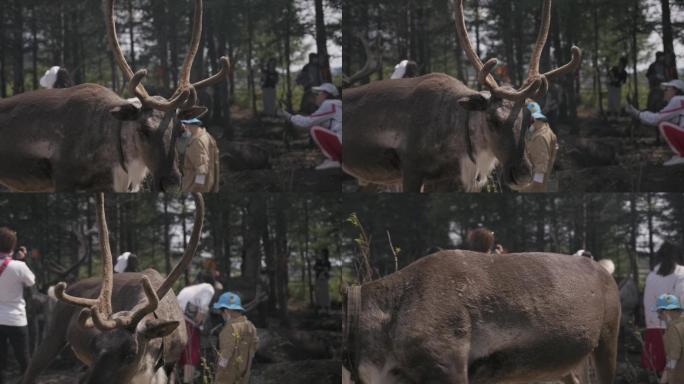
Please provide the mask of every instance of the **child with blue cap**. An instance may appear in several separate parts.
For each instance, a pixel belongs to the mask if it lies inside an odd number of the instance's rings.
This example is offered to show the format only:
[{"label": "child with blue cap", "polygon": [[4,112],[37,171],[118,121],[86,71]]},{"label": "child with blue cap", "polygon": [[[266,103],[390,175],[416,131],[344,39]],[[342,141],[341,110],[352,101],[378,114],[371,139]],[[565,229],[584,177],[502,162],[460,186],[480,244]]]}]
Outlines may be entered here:
[{"label": "child with blue cap", "polygon": [[663,337],[667,361],[665,369],[661,378],[660,383],[668,383],[673,384],[684,383],[684,363],[682,360],[684,356],[684,318],[681,317],[682,309],[679,299],[675,295],[667,294],[661,294],[656,301],[656,309],[659,318],[667,324],[667,328]]},{"label": "child with blue cap", "polygon": [[532,173],[533,179],[532,183],[525,188],[520,192],[546,192],[548,189],[548,181],[554,165],[558,146],[556,136],[549,126],[547,117],[543,114],[540,105],[529,98],[526,106],[534,120],[532,125],[525,131],[525,149],[526,155],[532,166]]},{"label": "child with blue cap", "polygon": [[213,305],[214,310],[219,310],[226,323],[219,336],[219,350],[216,371],[215,383],[236,384],[245,384],[249,383],[251,364],[258,345],[258,339],[255,326],[245,317],[246,310],[242,307],[240,297],[236,294],[229,291],[220,296],[218,302]]},{"label": "child with blue cap", "polygon": [[184,152],[182,172],[183,174],[181,186],[182,192],[218,192],[220,178],[219,155],[218,147],[215,140],[206,130],[202,121],[197,118],[186,120],[181,120],[181,124],[189,136]]}]

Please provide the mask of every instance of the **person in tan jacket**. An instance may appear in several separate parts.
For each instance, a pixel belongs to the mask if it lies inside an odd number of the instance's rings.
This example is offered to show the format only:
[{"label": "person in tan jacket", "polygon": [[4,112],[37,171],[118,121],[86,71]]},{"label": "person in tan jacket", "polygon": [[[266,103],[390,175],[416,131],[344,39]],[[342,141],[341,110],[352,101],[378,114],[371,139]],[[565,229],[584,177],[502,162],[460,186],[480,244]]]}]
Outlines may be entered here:
[{"label": "person in tan jacket", "polygon": [[226,384],[248,384],[249,380],[252,361],[258,345],[258,339],[255,326],[244,316],[245,310],[241,305],[240,297],[234,293],[226,292],[220,296],[219,301],[212,307],[220,311],[226,323],[219,336],[219,348],[216,369],[215,383]]},{"label": "person in tan jacket", "polygon": [[557,139],[550,127],[547,118],[541,111],[539,104],[528,99],[527,107],[532,114],[534,121],[525,134],[525,148],[526,155],[532,166],[532,175],[533,179],[532,183],[520,192],[547,192],[548,188],[548,183],[555,161],[558,148]]},{"label": "person in tan jacket", "polygon": [[219,153],[217,145],[212,136],[208,133],[199,119],[195,118],[190,120],[182,120],[183,127],[189,134],[189,141],[185,147],[183,165],[182,170],[183,174],[181,186],[182,192],[218,192],[220,176],[219,169]]},{"label": "person in tan jacket", "polygon": [[663,337],[666,355],[666,366],[661,378],[660,383],[679,384],[684,384],[684,318],[681,317],[682,309],[679,300],[675,295],[667,294],[663,294],[657,298],[656,308],[659,319],[667,324],[667,328]]}]

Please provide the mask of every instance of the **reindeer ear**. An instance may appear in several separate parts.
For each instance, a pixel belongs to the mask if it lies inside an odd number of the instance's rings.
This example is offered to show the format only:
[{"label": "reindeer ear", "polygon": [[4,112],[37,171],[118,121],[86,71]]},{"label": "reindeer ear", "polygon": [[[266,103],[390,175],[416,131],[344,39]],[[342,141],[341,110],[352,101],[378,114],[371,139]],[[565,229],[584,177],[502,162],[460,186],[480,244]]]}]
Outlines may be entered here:
[{"label": "reindeer ear", "polygon": [[205,114],[206,114],[208,110],[206,107],[200,106],[194,106],[183,110],[178,114],[178,118],[182,120],[189,120],[195,118],[199,118]]},{"label": "reindeer ear", "polygon": [[177,328],[180,323],[177,321],[166,321],[159,319],[152,320],[147,320],[139,331],[141,335],[148,339],[152,339],[166,336],[170,334]]},{"label": "reindeer ear", "polygon": [[133,104],[123,104],[125,105],[118,106],[111,109],[110,112],[116,119],[123,121],[130,121],[137,120],[139,117],[142,110]]},{"label": "reindeer ear", "polygon": [[489,98],[482,94],[475,94],[475,95],[464,97],[458,100],[458,104],[463,108],[467,110],[474,111],[482,111],[487,109],[490,103],[490,98]]}]

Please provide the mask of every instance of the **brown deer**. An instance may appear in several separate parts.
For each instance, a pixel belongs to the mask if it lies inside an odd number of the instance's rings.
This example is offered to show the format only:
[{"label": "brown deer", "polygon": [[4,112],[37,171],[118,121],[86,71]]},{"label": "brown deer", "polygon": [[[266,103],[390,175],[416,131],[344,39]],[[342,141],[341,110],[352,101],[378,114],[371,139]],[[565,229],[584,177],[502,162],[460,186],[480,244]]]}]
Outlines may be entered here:
[{"label": "brown deer", "polygon": [[457,0],[454,6],[456,23],[459,40],[469,60],[478,74],[478,82],[488,88],[488,92],[473,91],[460,81],[445,74],[430,74],[415,78],[379,81],[345,91],[343,98],[345,123],[343,145],[343,169],[363,183],[402,185],[404,192],[419,192],[427,181],[458,180],[465,191],[478,191],[486,184],[488,176],[498,163],[503,169],[503,182],[515,190],[530,184],[530,165],[524,154],[524,140],[520,127],[530,125],[530,116],[523,103],[527,97],[540,97],[547,92],[549,82],[563,75],[577,71],[581,61],[581,49],[572,47],[572,62],[545,74],[539,73],[539,64],[543,48],[547,40],[550,22],[551,0],[545,0],[541,27],[532,55],[527,79],[520,90],[498,85],[490,73],[497,64],[496,58],[483,63],[472,46],[465,25],[462,0]]},{"label": "brown deer", "polygon": [[221,57],[221,70],[207,79],[194,83],[190,82],[191,67],[199,47],[202,27],[202,0],[194,0],[195,8],[191,47],[182,67],[179,85],[170,99],[149,95],[141,82],[147,73],[145,69],[134,73],[126,61],[117,38],[114,17],[114,0],[105,0],[107,36],[116,62],[129,83],[128,90],[136,99],[123,99],[111,90],[96,84],[85,84],[69,88],[42,90],[20,94],[0,101],[0,184],[13,191],[113,191],[118,192],[137,191],[148,173],[152,174],[154,190],[178,189],[180,180],[175,150],[175,140],[180,131],[178,119],[199,116],[207,109],[196,105],[198,90],[224,81],[228,72],[229,64],[227,57]]},{"label": "brown deer", "polygon": [[24,384],[34,383],[39,374],[44,370],[64,346],[69,345],[75,354],[89,368],[79,383],[135,383],[166,383],[187,341],[186,329],[183,325],[183,313],[171,288],[187,267],[196,253],[200,238],[204,217],[204,203],[201,195],[194,194],[196,208],[194,225],[189,243],[182,258],[165,279],[155,269],[148,269],[142,272],[113,274],[113,263],[106,220],[103,195],[99,193],[97,217],[100,234],[100,246],[102,257],[102,278],[91,278],[80,281],[66,288],[66,283],[59,283],[54,292],[60,301],[54,311],[48,335],[34,355],[23,379]]},{"label": "brown deer", "polygon": [[615,377],[620,310],[620,298],[616,282],[602,266],[587,258],[545,253],[528,253],[496,255],[457,250],[440,252],[424,257],[395,273],[374,281],[350,288],[345,301],[344,344],[343,362],[347,379],[359,384],[410,383],[519,383],[562,379],[571,384],[588,358],[592,358],[599,383],[612,384]]}]

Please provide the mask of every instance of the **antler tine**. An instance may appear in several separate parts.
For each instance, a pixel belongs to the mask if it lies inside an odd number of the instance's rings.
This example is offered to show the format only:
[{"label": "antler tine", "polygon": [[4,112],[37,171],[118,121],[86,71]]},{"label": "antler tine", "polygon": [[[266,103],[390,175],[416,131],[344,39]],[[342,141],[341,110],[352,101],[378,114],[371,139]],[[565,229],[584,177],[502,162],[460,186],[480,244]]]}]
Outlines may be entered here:
[{"label": "antler tine", "polygon": [[153,97],[144,94],[139,91],[142,79],[147,75],[147,70],[143,69],[135,73],[129,82],[128,87],[129,92],[139,98],[142,103],[149,107],[166,112],[169,111],[174,110],[182,103],[186,101],[190,94],[189,90],[178,91],[171,100],[166,101],[162,101]]},{"label": "antler tine", "polygon": [[[116,62],[124,74],[128,82],[135,76],[133,71],[127,62],[123,53],[117,37],[116,31],[114,11],[114,0],[105,0],[105,12],[106,16],[105,19],[108,39]],[[135,89],[138,90],[132,94],[139,95],[137,94],[143,95],[145,100],[149,95],[142,84],[137,84]]]},{"label": "antler tine", "polygon": [[119,311],[110,318],[103,318],[98,311],[92,311],[92,319],[95,326],[99,329],[103,331],[126,327],[129,328],[135,327],[147,314],[154,312],[157,308],[159,303],[159,299],[147,276],[143,276],[141,282],[147,299],[146,302],[137,305],[130,311]]},{"label": "antler tine", "polygon": [[97,198],[98,202],[98,208],[97,215],[98,225],[100,232],[100,247],[102,255],[102,269],[103,273],[102,282],[98,303],[93,312],[99,312],[107,317],[111,316],[112,310],[111,300],[113,285],[113,260],[109,240],[109,235],[105,212],[104,193],[99,193]]},{"label": "antler tine", "polygon": [[64,292],[68,284],[64,282],[59,282],[55,287],[55,295],[58,300],[71,304],[88,308],[98,304],[98,300],[96,299],[81,298],[70,295]]},{"label": "antler tine", "polygon": [[539,69],[542,52],[547,41],[550,28],[551,10],[551,0],[544,0],[541,25],[532,55],[528,75],[528,82],[539,76]]},{"label": "antler tine", "polygon": [[182,69],[179,88],[184,89],[190,85],[190,78],[192,65],[199,49],[202,31],[202,27],[203,7],[202,0],[194,0],[195,7],[194,12],[192,38],[189,52],[185,59]]},{"label": "antler tine", "polygon": [[230,68],[230,62],[228,57],[224,56],[220,58],[221,69],[217,73],[210,77],[201,81],[191,84],[196,89],[200,89],[219,83],[227,78]]},{"label": "antler tine", "polygon": [[[463,6],[463,0],[457,0],[454,9],[457,34],[461,45],[465,52],[467,57],[478,73],[482,72],[484,65],[471,43],[466,27],[465,22]],[[493,90],[499,87],[494,78],[488,74],[485,78],[483,84]]]},{"label": "antler tine", "polygon": [[361,42],[363,46],[366,57],[366,62],[362,68],[358,72],[354,73],[351,77],[343,79],[343,80],[346,85],[350,85],[371,74],[378,68],[379,64],[373,54],[370,48],[370,45],[366,38],[360,33],[356,33],[355,35]]},{"label": "antler tine", "polygon": [[574,45],[571,49],[572,58],[571,61],[563,66],[556,69],[548,72],[543,75],[545,77],[550,81],[553,79],[565,74],[576,71],[579,67],[581,63],[582,59],[582,52],[580,48]]},{"label": "antler tine", "polygon": [[104,210],[104,194],[101,193],[97,195],[98,207],[97,218],[100,229],[100,249],[102,252],[102,285],[100,289],[100,295],[95,299],[91,299],[72,296],[63,291],[66,289],[66,283],[62,282],[55,287],[55,295],[58,299],[68,303],[91,309],[93,313],[98,312],[98,315],[103,315],[108,318],[112,312],[112,289],[114,277],[114,268],[112,264],[112,253],[109,247],[109,232],[107,228],[107,223]]},{"label": "antler tine", "polygon": [[173,285],[190,263],[192,259],[195,255],[199,244],[204,218],[204,201],[202,195],[198,193],[193,193],[196,207],[195,220],[189,244],[184,253],[183,257],[170,273],[156,292],[157,296],[162,299],[166,293],[170,290]]}]

